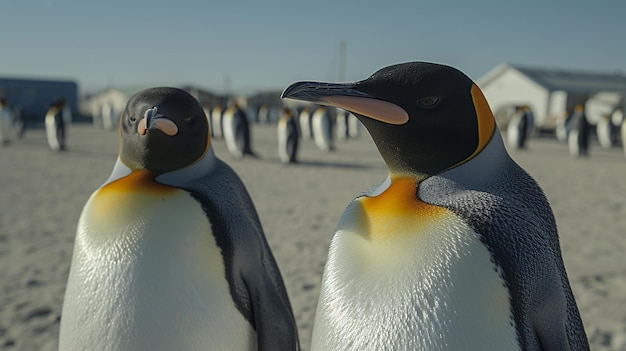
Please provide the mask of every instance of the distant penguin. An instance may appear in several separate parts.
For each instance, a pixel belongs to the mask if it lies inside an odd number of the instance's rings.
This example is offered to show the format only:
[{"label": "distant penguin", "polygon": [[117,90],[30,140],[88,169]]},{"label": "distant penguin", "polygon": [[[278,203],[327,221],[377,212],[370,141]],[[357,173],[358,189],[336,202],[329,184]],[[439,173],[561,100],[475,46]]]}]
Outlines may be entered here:
[{"label": "distant penguin", "polygon": [[535,137],[536,131],[535,119],[534,114],[532,108],[529,106],[524,106],[527,122],[527,138]]},{"label": "distant penguin", "polygon": [[587,156],[589,151],[589,141],[591,130],[591,126],[585,114],[583,105],[577,105],[569,122],[571,126],[571,129],[568,134],[568,144],[569,152],[572,157],[576,157]]},{"label": "distant penguin", "polygon": [[626,157],[626,139],[624,136],[624,132],[626,132],[624,124],[626,124],[625,121],[623,109],[619,107],[612,112],[611,120],[614,126],[614,146],[621,142],[625,152]]},{"label": "distant penguin", "polygon": [[65,121],[63,117],[63,111],[65,103],[65,99],[58,99],[49,108],[45,117],[45,127],[48,144],[53,151],[61,151],[65,150],[65,142],[66,132]]},{"label": "distant penguin", "polygon": [[509,122],[507,128],[507,140],[508,144],[511,149],[524,149],[526,145],[526,140],[528,136],[529,128],[529,119],[527,111],[524,106],[517,106],[514,114],[512,118]]},{"label": "distant penguin", "polygon": [[302,138],[306,140],[313,139],[312,118],[311,108],[308,106],[306,106],[299,111],[298,121]]},{"label": "distant penguin", "polygon": [[555,131],[556,139],[560,142],[568,143],[568,136],[571,129],[571,114],[567,109],[557,118]]},{"label": "distant penguin", "polygon": [[315,144],[321,150],[327,152],[334,150],[333,120],[328,107],[324,106],[320,106],[314,110],[312,117],[312,131]]},{"label": "distant penguin", "polygon": [[18,138],[22,138],[24,136],[26,128],[26,123],[24,119],[22,114],[22,110],[20,108],[16,108],[13,112],[14,120],[13,128],[15,132],[15,136]]},{"label": "distant penguin", "polygon": [[339,140],[345,140],[358,137],[360,133],[360,123],[354,115],[348,111],[341,109],[337,109],[336,119],[337,131],[337,136]]},{"label": "distant penguin", "polygon": [[62,312],[59,350],[107,350],[111,351],[166,350],[298,350],[296,327],[282,278],[266,240],[257,213],[245,187],[234,171],[214,155],[207,120],[198,102],[185,91],[173,88],[154,88],[139,92],[130,98],[120,122],[121,139],[119,155],[111,176],[89,199],[80,216]]},{"label": "distant penguin", "polygon": [[596,133],[601,147],[606,148],[610,148],[614,146],[618,143],[619,135],[619,129],[623,119],[623,113],[621,108],[616,108],[610,115],[606,115],[601,117],[598,121],[596,125]]},{"label": "distant penguin", "polygon": [[104,103],[101,107],[100,115],[101,117],[102,125],[105,130],[113,130],[118,127],[119,119],[119,114],[117,113],[112,105],[108,103]]},{"label": "distant penguin", "polygon": [[245,156],[256,156],[251,147],[251,135],[250,126],[246,113],[236,104],[235,104],[223,112],[222,124],[223,136],[226,142],[227,148],[231,154],[237,158],[241,158]]},{"label": "distant penguin", "polygon": [[8,105],[6,99],[0,97],[0,147],[6,146],[10,143],[12,139],[14,134],[13,125],[14,120],[14,116],[12,111]]},{"label": "distant penguin", "polygon": [[600,146],[607,149],[612,147],[614,143],[613,137],[615,128],[612,123],[610,115],[603,115],[598,119],[596,126],[596,133]]},{"label": "distant penguin", "polygon": [[621,133],[621,138],[622,146],[624,151],[624,155],[626,158],[626,119],[624,120],[622,120],[620,129]]},{"label": "distant penguin", "polygon": [[203,106],[203,112],[205,115],[206,116],[209,127],[210,133],[210,137],[214,138],[213,137],[213,130],[214,128],[212,124],[211,113],[212,108],[209,106]]},{"label": "distant penguin", "polygon": [[348,120],[349,112],[342,109],[337,109],[336,116],[336,132],[338,140],[346,140],[350,138]]},{"label": "distant penguin", "polygon": [[[624,116],[623,109],[619,107],[615,109],[611,115],[611,121],[613,125],[617,127],[618,130],[620,126],[621,126],[624,120]],[[618,137],[619,131],[617,131],[616,134],[616,138]]]},{"label": "distant penguin", "polygon": [[545,196],[535,181],[511,159],[507,153],[490,108],[479,87],[460,71],[447,66],[421,62],[411,62],[383,68],[365,80],[348,84],[305,82],[295,83],[284,91],[282,97],[302,100],[339,107],[353,112],[369,131],[389,171],[389,178],[360,195],[348,205],[337,226],[324,272],[313,330],[311,350],[590,350],[562,260],[554,217]]},{"label": "distant penguin", "polygon": [[361,132],[360,133],[361,127],[361,123],[355,115],[351,113],[349,113],[347,117],[348,121],[348,133],[349,137],[354,139],[359,137]]},{"label": "distant penguin", "polygon": [[297,162],[297,157],[299,138],[297,124],[295,117],[291,109],[285,108],[278,122],[277,130],[278,134],[278,152],[281,162],[287,164]]},{"label": "distant penguin", "polygon": [[211,111],[210,119],[211,121],[211,136],[216,139],[223,138],[223,129],[222,125],[223,113],[223,107],[220,105],[216,105]]},{"label": "distant penguin", "polygon": [[256,118],[258,123],[267,124],[271,123],[270,122],[270,116],[269,111],[270,113],[268,106],[264,104],[263,104],[258,108],[257,113],[257,118]]}]

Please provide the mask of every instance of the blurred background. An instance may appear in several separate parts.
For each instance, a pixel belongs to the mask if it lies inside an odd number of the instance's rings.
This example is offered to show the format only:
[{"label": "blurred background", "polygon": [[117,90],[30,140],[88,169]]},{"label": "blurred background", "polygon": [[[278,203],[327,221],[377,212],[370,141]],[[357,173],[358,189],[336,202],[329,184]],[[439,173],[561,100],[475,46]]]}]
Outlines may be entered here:
[{"label": "blurred background", "polygon": [[[248,106],[262,104],[279,105],[278,92],[295,80],[350,81],[364,79],[376,70],[390,64],[416,60],[437,62],[455,66],[480,83],[496,113],[507,122],[515,106],[524,105],[533,109],[535,127],[554,129],[559,116],[571,113],[576,105],[595,98],[604,106],[589,111],[591,124],[623,104],[622,94],[626,91],[626,50],[620,39],[626,35],[623,19],[626,4],[620,1],[605,1],[593,4],[583,1],[524,2],[474,1],[425,2],[421,1],[275,1],[270,4],[248,1],[185,1],[174,3],[167,1],[117,1],[36,0],[27,2],[2,1],[0,16],[2,54],[0,58],[0,94],[27,121],[42,120],[48,105],[59,96],[66,99],[75,119],[86,118],[101,124],[109,115],[118,117],[126,99],[135,92],[147,87],[164,85],[186,88],[208,106],[226,102],[234,98]],[[614,93],[610,97],[597,93]]]},{"label": "blurred background", "polygon": [[[55,350],[62,302],[78,216],[89,195],[106,179],[117,157],[119,117],[130,95],[153,86],[172,86],[184,89],[199,99],[211,123],[215,152],[235,169],[249,189],[284,277],[298,324],[303,351],[307,351],[323,266],[331,236],[341,212],[355,195],[386,176],[386,170],[374,146],[354,116],[335,110],[280,100],[280,91],[297,80],[350,81],[363,80],[381,67],[408,61],[429,61],[455,66],[479,84],[490,104],[511,155],[541,184],[552,205],[560,232],[563,255],[593,351],[626,350],[626,181],[624,104],[626,93],[626,2],[620,0],[590,1],[371,1],[162,1],[0,0],[0,350]],[[221,127],[224,115],[235,116],[235,105],[249,122],[256,158],[230,156]],[[288,116],[296,117],[300,141],[297,166],[282,165],[276,134],[278,121]],[[323,136],[313,134],[314,123],[326,126]]]}]

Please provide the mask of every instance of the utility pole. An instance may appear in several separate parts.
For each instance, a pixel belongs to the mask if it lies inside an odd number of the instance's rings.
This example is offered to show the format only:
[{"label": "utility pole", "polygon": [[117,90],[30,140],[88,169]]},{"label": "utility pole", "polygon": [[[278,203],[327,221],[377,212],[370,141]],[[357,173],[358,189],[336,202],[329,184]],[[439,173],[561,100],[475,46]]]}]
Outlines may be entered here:
[{"label": "utility pole", "polygon": [[346,81],[347,77],[346,72],[347,74],[347,41],[345,40],[341,40],[340,42],[339,53],[339,65],[338,78],[340,82],[342,82]]}]

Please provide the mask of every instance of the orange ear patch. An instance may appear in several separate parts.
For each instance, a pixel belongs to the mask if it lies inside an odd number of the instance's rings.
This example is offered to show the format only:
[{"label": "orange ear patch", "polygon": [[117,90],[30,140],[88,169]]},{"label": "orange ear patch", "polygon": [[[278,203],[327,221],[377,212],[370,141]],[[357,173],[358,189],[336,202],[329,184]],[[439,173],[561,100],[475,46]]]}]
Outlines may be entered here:
[{"label": "orange ear patch", "polygon": [[475,84],[472,84],[471,93],[476,112],[478,129],[478,138],[479,142],[475,151],[469,158],[471,158],[484,149],[484,148],[490,140],[495,130],[495,119],[487,101],[479,87]]}]

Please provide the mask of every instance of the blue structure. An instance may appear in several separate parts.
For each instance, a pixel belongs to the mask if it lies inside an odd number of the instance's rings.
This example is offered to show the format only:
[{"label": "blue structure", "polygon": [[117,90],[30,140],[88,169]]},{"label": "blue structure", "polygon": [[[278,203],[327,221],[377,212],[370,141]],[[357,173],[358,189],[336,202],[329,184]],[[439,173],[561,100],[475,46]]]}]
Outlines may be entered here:
[{"label": "blue structure", "polygon": [[52,102],[60,98],[65,98],[67,106],[72,110],[72,116],[77,116],[78,85],[75,81],[49,80],[42,80],[11,78],[0,78],[0,95],[6,98],[10,107],[20,110],[22,116],[25,120],[37,122],[43,122],[46,113]]}]

